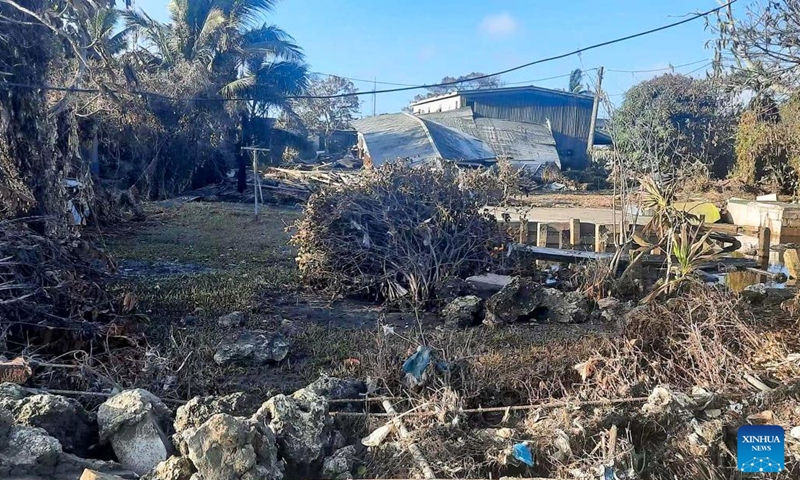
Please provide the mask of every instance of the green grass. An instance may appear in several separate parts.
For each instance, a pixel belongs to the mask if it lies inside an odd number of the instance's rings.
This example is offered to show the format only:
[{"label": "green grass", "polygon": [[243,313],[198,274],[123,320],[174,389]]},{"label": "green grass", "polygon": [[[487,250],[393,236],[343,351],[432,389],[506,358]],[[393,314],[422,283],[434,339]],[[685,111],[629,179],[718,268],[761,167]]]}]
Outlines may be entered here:
[{"label": "green grass", "polygon": [[218,203],[199,203],[193,202],[170,208],[149,207],[148,220],[142,224],[127,224],[125,231],[117,232],[106,241],[111,254],[124,265],[127,259],[152,264],[173,263],[186,266],[188,270],[201,269],[199,273],[165,277],[150,277],[145,266],[140,278],[123,282],[122,287],[135,293],[146,313],[157,312],[162,319],[174,320],[199,308],[208,313],[219,315],[235,310],[250,310],[256,306],[262,293],[271,290],[292,290],[298,287],[298,278],[294,260],[294,250],[287,245],[289,235],[284,229],[298,217],[297,210],[266,208],[257,221],[250,206]]}]

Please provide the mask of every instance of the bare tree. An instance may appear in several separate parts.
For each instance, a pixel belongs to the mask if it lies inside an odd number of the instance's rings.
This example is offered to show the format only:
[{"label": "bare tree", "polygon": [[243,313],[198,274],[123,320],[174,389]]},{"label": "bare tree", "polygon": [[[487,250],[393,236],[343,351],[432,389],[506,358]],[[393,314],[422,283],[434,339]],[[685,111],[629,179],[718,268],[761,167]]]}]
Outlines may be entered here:
[{"label": "bare tree", "polygon": [[497,76],[486,76],[486,74],[479,72],[473,72],[468,74],[457,77],[453,77],[447,76],[441,79],[440,83],[450,85],[440,86],[435,86],[428,88],[428,93],[416,95],[412,100],[412,103],[436,96],[443,95],[449,92],[457,90],[475,90],[497,88],[503,85],[501,77]]},{"label": "bare tree", "polygon": [[795,91],[800,85],[800,0],[758,0],[751,5],[741,14],[735,14],[731,7],[721,10],[715,19],[708,19],[709,25],[718,35],[716,42],[718,69],[730,68],[735,86],[759,92],[769,90],[781,94],[787,94]]},{"label": "bare tree", "polygon": [[331,137],[335,130],[349,128],[359,110],[360,100],[355,94],[357,90],[351,81],[337,76],[329,76],[313,79],[310,84],[307,95],[313,97],[321,97],[343,95],[333,98],[306,98],[296,101],[294,109],[307,130],[324,137],[326,150],[328,150]]}]

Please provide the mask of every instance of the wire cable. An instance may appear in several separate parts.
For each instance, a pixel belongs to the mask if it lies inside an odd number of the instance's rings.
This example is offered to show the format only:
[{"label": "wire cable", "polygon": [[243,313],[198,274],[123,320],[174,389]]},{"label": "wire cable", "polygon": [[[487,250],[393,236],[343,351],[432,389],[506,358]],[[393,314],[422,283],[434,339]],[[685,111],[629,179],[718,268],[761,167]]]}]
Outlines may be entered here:
[{"label": "wire cable", "polygon": [[[532,66],[565,58],[610,45],[630,40],[673,28],[699,19],[720,11],[736,3],[739,0],[732,0],[725,4],[710,10],[698,13],[679,21],[634,34],[606,41],[565,53],[540,59],[503,70],[469,79],[469,81],[474,81],[506,74]],[[410,86],[388,89],[367,91],[344,94],[320,95],[291,95],[283,98],[290,99],[330,99],[366,95],[372,95],[450,86],[461,84],[464,80],[425,85]],[[174,100],[223,102],[234,101],[253,101],[248,98],[188,98],[172,97],[152,92],[137,90],[132,90],[131,93]],[[1,82],[0,88],[8,86],[37,89],[89,93],[100,93],[101,89],[84,89],[61,87],[40,86],[7,82]]]}]

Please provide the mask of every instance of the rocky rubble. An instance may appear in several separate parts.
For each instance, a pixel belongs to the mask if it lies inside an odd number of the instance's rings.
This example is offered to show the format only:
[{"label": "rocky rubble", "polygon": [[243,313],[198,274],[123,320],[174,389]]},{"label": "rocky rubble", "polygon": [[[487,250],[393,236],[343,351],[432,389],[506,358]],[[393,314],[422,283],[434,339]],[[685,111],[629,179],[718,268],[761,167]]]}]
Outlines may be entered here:
[{"label": "rocky rubble", "polygon": [[290,396],[278,395],[266,401],[253,418],[260,423],[267,424],[276,437],[278,447],[282,457],[292,466],[302,471],[309,470],[321,461],[326,447],[330,441],[331,429],[331,419],[328,414],[328,404],[326,399],[310,391],[301,390]]},{"label": "rocky rubble", "polygon": [[142,388],[123,392],[111,398],[101,405],[98,411],[98,420],[100,439],[101,443],[110,443],[120,463],[138,474],[143,475],[168,458],[173,450],[167,433],[171,430],[171,411],[156,397]]},{"label": "rocky rubble", "polygon": [[265,332],[256,330],[244,330],[230,337],[225,338],[218,346],[213,360],[220,365],[226,365],[235,364],[256,366],[284,360],[288,356],[290,344],[281,334],[270,335]]},{"label": "rocky rubble", "polygon": [[[99,407],[96,421],[74,400],[33,391],[9,384],[0,384],[0,479],[12,474],[33,476],[47,480],[76,479],[86,469],[85,477],[94,479],[117,478],[140,478],[145,480],[279,480],[298,477],[347,479],[352,477],[356,454],[355,448],[347,446],[344,437],[333,429],[328,409],[328,398],[357,398],[366,391],[366,385],[358,380],[323,377],[291,395],[276,395],[259,406],[255,399],[240,393],[218,397],[196,397],[177,409],[174,421],[170,411],[157,397],[142,389],[125,391],[111,397]],[[108,443],[119,463],[86,459],[67,453],[56,435],[69,439],[75,433],[68,422],[74,422],[81,429],[88,428],[94,442]],[[43,421],[59,410],[64,416],[63,422]],[[24,415],[14,416],[20,402],[25,402]],[[38,419],[43,428],[28,425]],[[84,451],[91,451],[94,444],[90,443]]]},{"label": "rocky rubble", "polygon": [[546,288],[531,278],[519,277],[514,277],[486,302],[486,311],[484,323],[491,326],[533,320],[560,323],[579,323],[587,321],[592,310],[592,306],[588,299],[578,292],[563,292],[554,288]]},{"label": "rocky rubble", "polygon": [[0,402],[0,408],[4,408],[13,414],[16,424],[26,426],[42,428],[58,440],[63,451],[83,456],[88,454],[89,447],[97,442],[97,430],[95,418],[90,414],[75,400],[60,396],[48,394],[32,394],[21,387],[11,384],[4,384]]},{"label": "rocky rubble", "polygon": [[450,302],[442,309],[441,316],[447,326],[458,327],[464,328],[475,325],[480,323],[483,307],[483,300],[476,296],[472,295],[457,298]]},{"label": "rocky rubble", "polygon": [[275,438],[270,429],[255,420],[218,413],[198,428],[190,428],[182,434],[186,445],[188,457],[197,470],[197,478],[205,480],[279,480],[284,477],[278,461]]}]

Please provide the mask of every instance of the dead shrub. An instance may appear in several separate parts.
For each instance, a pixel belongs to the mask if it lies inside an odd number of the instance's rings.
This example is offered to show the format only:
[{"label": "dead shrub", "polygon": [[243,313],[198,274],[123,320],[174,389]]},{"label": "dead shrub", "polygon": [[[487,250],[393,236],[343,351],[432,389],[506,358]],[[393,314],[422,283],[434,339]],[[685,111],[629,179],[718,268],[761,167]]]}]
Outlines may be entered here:
[{"label": "dead shrub", "polygon": [[416,168],[401,162],[366,172],[357,180],[345,186],[330,185],[311,196],[305,208],[303,217],[296,223],[296,232],[291,241],[298,249],[297,261],[302,278],[308,283],[336,294],[369,294],[378,298],[409,306],[420,307],[433,298],[436,282],[453,277],[463,277],[480,271],[492,263],[492,252],[505,241],[494,219],[480,211],[493,191],[462,187],[463,175],[454,165],[445,165],[441,168],[422,167]]},{"label": "dead shrub", "polygon": [[[109,260],[105,255],[94,249],[85,241],[58,242],[35,232],[19,221],[0,221],[0,324],[7,328],[9,351],[15,353],[34,347],[60,351],[88,344],[100,331],[100,327],[121,315],[123,308],[114,296],[106,292],[96,281]],[[135,299],[128,298],[128,309],[135,309]]]},{"label": "dead shrub", "polygon": [[[663,302],[638,309],[629,315],[625,334],[643,352],[642,361],[647,361],[645,370],[649,371],[653,380],[681,388],[700,386],[717,391],[734,391],[745,386],[741,373],[753,371],[760,365],[783,362],[788,354],[784,348],[767,348],[765,343],[770,337],[763,332],[776,328],[763,322],[757,323],[747,304],[737,295],[719,287],[693,286],[684,294]],[[765,358],[767,351],[773,354]]]}]

